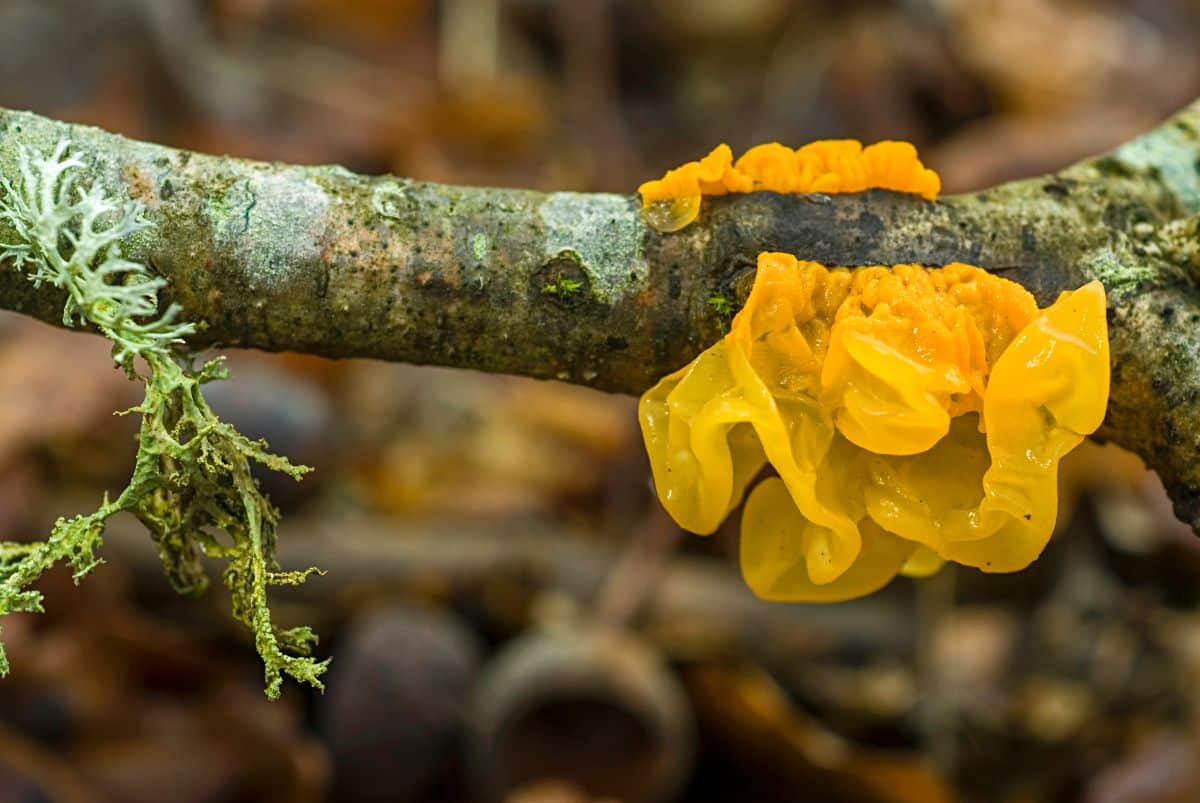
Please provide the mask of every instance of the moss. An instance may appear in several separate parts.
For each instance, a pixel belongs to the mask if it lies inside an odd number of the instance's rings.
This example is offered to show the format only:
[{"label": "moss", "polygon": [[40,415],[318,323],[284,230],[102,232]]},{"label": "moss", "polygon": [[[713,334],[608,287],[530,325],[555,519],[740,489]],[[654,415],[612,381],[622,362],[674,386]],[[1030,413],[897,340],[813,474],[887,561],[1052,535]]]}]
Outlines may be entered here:
[{"label": "moss", "polygon": [[568,278],[560,274],[554,281],[543,285],[541,293],[562,298],[567,298],[580,292],[583,287],[583,282],[579,280]]},{"label": "moss", "polygon": [[731,301],[723,295],[714,295],[708,299],[707,304],[716,314],[724,318],[730,318],[733,314],[733,306]]}]

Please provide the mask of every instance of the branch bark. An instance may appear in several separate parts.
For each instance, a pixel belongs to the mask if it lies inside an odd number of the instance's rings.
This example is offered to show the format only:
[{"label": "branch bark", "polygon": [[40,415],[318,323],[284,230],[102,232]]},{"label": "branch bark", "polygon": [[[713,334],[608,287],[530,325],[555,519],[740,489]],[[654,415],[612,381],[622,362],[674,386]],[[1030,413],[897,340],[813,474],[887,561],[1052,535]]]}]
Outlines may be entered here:
[{"label": "branch bark", "polygon": [[[565,380],[611,391],[638,393],[721,337],[726,322],[710,302],[717,295],[739,303],[748,292],[758,251],[781,250],[832,265],[969,262],[1019,281],[1043,304],[1092,278],[1102,279],[1109,293],[1113,383],[1108,417],[1098,436],[1134,451],[1162,476],[1181,520],[1200,526],[1200,150],[1200,100],[1155,130],[1108,153],[1059,172],[928,203],[908,196],[876,191],[848,196],[786,196],[768,193],[707,199],[700,220],[677,234],[659,235],[642,222],[637,197],[446,186],[389,177],[363,177],[336,166],[301,167],[195,154],[0,108],[0,173],[14,179],[19,146],[47,151],[64,138],[91,167],[93,180],[144,202],[155,225],[126,248],[169,280],[164,299],[182,304],[185,318],[207,325],[192,346],[217,345],[434,364]],[[0,306],[58,324],[63,298],[9,270],[0,270]],[[12,235],[0,223],[0,242]]]}]

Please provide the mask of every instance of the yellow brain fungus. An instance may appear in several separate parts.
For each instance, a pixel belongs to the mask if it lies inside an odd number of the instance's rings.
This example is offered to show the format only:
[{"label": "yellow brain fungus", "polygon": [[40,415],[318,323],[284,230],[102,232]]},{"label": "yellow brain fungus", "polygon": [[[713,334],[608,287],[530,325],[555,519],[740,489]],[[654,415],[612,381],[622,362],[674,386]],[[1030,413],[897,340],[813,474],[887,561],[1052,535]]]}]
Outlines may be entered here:
[{"label": "yellow brain fungus", "polygon": [[642,396],[639,415],[658,493],[665,508],[683,528],[706,535],[718,527],[768,462],[778,475],[760,481],[745,502],[741,537],[741,565],[749,585],[763,598],[800,601],[834,601],[871,593],[899,573],[925,577],[948,560],[995,572],[1020,570],[1041,554],[1057,519],[1057,462],[1101,424],[1108,400],[1109,366],[1105,292],[1098,281],[1064,294],[1042,311],[1021,286],[966,264],[929,268],[913,265],[836,270],[779,253],[761,253],[753,290],[725,338]]},{"label": "yellow brain fungus", "polygon": [[690,162],[668,172],[660,179],[645,182],[639,188],[645,216],[651,226],[661,232],[677,231],[692,222],[699,213],[702,197],[763,190],[784,193],[851,193],[877,188],[916,194],[930,200],[935,199],[940,191],[940,180],[937,174],[922,164],[913,145],[906,142],[884,141],[865,147],[856,140],[822,140],[794,150],[776,142],[752,147],[735,162],[729,145],[721,144],[701,160]]}]

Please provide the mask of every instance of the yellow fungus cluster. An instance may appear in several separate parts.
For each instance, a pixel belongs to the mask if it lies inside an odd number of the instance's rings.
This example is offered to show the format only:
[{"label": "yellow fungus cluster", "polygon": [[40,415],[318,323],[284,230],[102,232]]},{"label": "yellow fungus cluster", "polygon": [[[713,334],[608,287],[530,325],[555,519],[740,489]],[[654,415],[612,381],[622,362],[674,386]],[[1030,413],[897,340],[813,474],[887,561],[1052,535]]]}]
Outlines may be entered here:
[{"label": "yellow fungus cluster", "polygon": [[702,197],[763,190],[784,193],[851,193],[877,188],[916,194],[933,201],[941,189],[938,174],[922,165],[914,145],[906,142],[884,141],[865,147],[857,140],[822,140],[793,149],[777,143],[763,144],[747,150],[735,163],[730,146],[723,144],[698,161],[689,162],[666,173],[663,178],[646,182],[639,187],[645,216],[652,227],[661,232],[677,231],[692,222],[699,213]]},{"label": "yellow fungus cluster", "polygon": [[1057,517],[1057,468],[1059,460],[1101,424],[1108,400],[1109,366],[1105,292],[1093,281],[1039,311],[1032,296],[1017,284],[964,264],[830,269],[780,253],[761,253],[753,290],[725,338],[642,396],[639,415],[659,498],[681,527],[702,534],[714,532],[768,462],[778,475],[759,481],[744,503],[740,563],[749,585],[763,598],[801,601],[834,601],[871,593],[898,575],[930,575],[945,559],[996,573],[1020,570],[1041,554]]}]

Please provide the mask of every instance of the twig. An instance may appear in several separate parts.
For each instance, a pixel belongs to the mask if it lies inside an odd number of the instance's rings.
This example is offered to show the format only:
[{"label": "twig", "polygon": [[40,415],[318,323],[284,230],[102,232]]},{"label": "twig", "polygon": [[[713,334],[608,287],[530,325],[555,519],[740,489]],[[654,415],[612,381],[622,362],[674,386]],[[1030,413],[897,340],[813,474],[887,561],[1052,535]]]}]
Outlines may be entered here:
[{"label": "twig", "polygon": [[[162,296],[208,326],[189,345],[219,344],[325,355],[369,357],[554,378],[621,392],[640,392],[720,337],[725,318],[708,303],[715,296],[743,299],[758,251],[779,249],[832,265],[970,262],[1017,280],[1044,302],[1095,277],[1109,292],[1113,386],[1108,420],[1098,435],[1139,453],[1162,477],[1181,520],[1200,526],[1200,368],[1200,300],[1195,287],[1196,268],[1179,236],[1196,228],[1180,224],[1200,212],[1200,106],[1198,101],[1158,129],[1108,154],[1053,174],[930,203],[881,191],[830,198],[759,193],[707,201],[699,221],[677,234],[661,236],[642,223],[637,197],[458,187],[352,174],[340,167],[300,167],[190,154],[28,114],[0,110],[0,176],[15,178],[17,145],[47,151],[64,138],[88,166],[91,179],[112,194],[143,200],[154,227],[130,239],[126,252],[169,280]],[[62,314],[62,294],[34,288],[13,270],[0,270],[0,306],[54,322]],[[577,293],[545,293],[544,286],[560,279],[578,283]],[[12,234],[0,223],[0,242]]]}]

